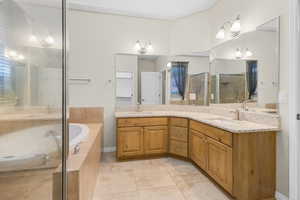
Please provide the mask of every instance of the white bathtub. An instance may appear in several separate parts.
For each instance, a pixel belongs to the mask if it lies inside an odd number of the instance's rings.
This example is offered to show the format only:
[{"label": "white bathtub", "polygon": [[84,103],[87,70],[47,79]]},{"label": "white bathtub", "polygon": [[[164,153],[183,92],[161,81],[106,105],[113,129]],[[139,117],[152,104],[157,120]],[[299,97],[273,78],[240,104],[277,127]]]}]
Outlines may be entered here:
[{"label": "white bathtub", "polygon": [[[58,167],[61,163],[61,143],[62,145],[61,137],[62,133],[60,124],[56,125],[49,125],[31,128],[0,136],[0,172],[16,171],[23,170],[34,169],[49,168]],[[84,140],[88,137],[89,132],[89,128],[87,126],[80,124],[70,124],[69,129],[69,134],[70,152]]]}]

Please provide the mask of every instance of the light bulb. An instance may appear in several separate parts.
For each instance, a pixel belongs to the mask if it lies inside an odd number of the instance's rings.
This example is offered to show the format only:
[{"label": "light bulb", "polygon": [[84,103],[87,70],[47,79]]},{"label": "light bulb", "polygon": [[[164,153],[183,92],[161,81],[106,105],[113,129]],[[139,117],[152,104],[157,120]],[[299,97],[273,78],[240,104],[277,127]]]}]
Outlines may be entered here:
[{"label": "light bulb", "polygon": [[4,55],[6,58],[9,58],[9,52],[6,48],[5,50]]},{"label": "light bulb", "polygon": [[50,45],[54,44],[54,38],[50,36],[48,36],[45,40],[46,43]]},{"label": "light bulb", "polygon": [[36,43],[38,40],[36,36],[34,35],[32,35],[29,37],[29,41],[33,43]]},{"label": "light bulb", "polygon": [[17,60],[24,60],[26,58],[21,54],[17,56]]},{"label": "light bulb", "polygon": [[17,52],[12,50],[8,52],[8,56],[11,57],[15,58],[17,56]]},{"label": "light bulb", "polygon": [[245,55],[246,53],[246,57],[252,57],[253,55],[253,54],[247,47],[246,51]]},{"label": "light bulb", "polygon": [[138,40],[135,45],[135,49],[139,51],[141,49],[141,45],[139,40]]},{"label": "light bulb", "polygon": [[237,59],[241,59],[242,57],[242,53],[240,49],[237,49],[235,55]]},{"label": "light bulb", "polygon": [[231,32],[235,33],[239,33],[241,30],[241,26],[240,17],[238,16],[237,18],[233,23],[230,30],[231,30]]},{"label": "light bulb", "polygon": [[225,38],[225,29],[223,26],[218,32],[216,35],[216,39],[220,39],[220,40]]},{"label": "light bulb", "polygon": [[148,46],[148,48],[147,46],[148,51],[152,51],[153,49],[153,47],[150,41]]}]

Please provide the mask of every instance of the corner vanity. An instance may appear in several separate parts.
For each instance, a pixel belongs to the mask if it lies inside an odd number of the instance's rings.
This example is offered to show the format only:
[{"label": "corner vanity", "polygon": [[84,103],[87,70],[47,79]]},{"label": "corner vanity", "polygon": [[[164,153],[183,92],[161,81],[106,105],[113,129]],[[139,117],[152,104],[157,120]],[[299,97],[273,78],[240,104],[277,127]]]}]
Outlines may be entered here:
[{"label": "corner vanity", "polygon": [[233,197],[239,200],[261,200],[274,199],[276,180],[276,133],[279,129],[274,126],[268,126],[247,121],[243,121],[235,120],[208,113],[184,112],[170,112],[157,111],[153,112],[116,112],[117,128],[117,156],[118,160],[122,160],[142,158],[157,156],[173,156],[191,161]]}]

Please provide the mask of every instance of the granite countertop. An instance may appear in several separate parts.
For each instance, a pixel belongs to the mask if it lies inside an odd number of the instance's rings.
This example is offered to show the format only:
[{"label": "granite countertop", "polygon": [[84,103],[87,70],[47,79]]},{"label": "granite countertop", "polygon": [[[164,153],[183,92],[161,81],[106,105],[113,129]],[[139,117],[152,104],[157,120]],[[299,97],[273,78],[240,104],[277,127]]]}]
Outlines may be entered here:
[{"label": "granite countertop", "polygon": [[181,117],[186,118],[204,123],[224,130],[234,133],[268,132],[273,131],[280,131],[280,128],[275,126],[263,124],[256,123],[248,121],[238,120],[231,118],[218,115],[209,113],[194,112],[172,111],[143,111],[141,112],[116,112],[115,115],[116,118],[126,118],[149,117]]}]

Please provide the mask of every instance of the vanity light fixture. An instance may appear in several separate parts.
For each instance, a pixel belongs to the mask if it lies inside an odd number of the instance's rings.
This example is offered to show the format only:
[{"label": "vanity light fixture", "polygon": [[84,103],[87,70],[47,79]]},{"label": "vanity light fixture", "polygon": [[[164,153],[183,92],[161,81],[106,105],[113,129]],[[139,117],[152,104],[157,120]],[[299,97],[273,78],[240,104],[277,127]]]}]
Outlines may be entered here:
[{"label": "vanity light fixture", "polygon": [[232,37],[236,37],[240,34],[241,30],[241,26],[240,15],[238,15],[236,19],[233,22],[229,21],[225,22],[221,28],[219,30],[216,35],[216,39],[221,40],[225,39],[226,32],[226,28],[228,31],[228,28],[230,32],[232,36]]},{"label": "vanity light fixture", "polygon": [[238,48],[236,51],[235,55],[236,59],[241,59],[242,57],[242,53],[240,49]]},{"label": "vanity light fixture", "polygon": [[136,40],[135,50],[139,52],[141,54],[145,54],[149,52],[153,51],[153,46],[151,42],[150,41],[148,42],[142,43],[139,39],[137,42]]},{"label": "vanity light fixture", "polygon": [[35,35],[31,35],[29,38],[29,42],[33,43],[37,43],[38,41],[37,37]]},{"label": "vanity light fixture", "polygon": [[11,50],[5,49],[5,57],[11,60],[16,61],[21,61],[25,59],[25,56],[22,54],[21,54],[14,50]]},{"label": "vanity light fixture", "polygon": [[36,44],[40,44],[43,47],[49,47],[53,46],[55,42],[54,38],[50,35],[49,35],[44,39],[39,40],[37,36],[35,35],[30,35],[28,41],[29,39],[29,42],[36,45]]}]

